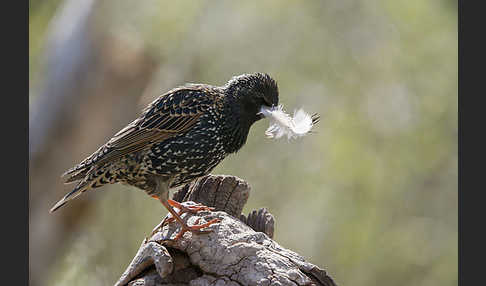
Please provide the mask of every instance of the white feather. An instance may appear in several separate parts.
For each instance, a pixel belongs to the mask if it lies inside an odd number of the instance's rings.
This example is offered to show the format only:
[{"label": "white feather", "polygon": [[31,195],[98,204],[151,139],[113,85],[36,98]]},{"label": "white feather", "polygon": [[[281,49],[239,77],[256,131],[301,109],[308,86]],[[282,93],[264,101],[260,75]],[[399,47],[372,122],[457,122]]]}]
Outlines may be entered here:
[{"label": "white feather", "polygon": [[268,138],[273,138],[277,139],[282,137],[286,135],[288,139],[299,137],[306,135],[312,129],[313,123],[312,116],[307,113],[301,109],[295,111],[293,117],[284,112],[282,104],[272,108],[262,106],[260,112],[266,117],[270,119],[270,125],[265,133]]}]

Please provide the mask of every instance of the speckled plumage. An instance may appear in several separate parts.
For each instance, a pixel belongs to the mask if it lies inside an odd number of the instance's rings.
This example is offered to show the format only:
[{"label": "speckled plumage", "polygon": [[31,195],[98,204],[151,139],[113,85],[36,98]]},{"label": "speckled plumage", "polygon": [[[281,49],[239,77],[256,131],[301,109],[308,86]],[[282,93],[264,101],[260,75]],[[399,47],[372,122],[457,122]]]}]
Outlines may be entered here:
[{"label": "speckled plumage", "polygon": [[[278,90],[276,82],[268,75],[259,73],[241,75],[233,78],[221,87],[202,84],[191,84],[173,89],[157,98],[143,111],[142,115],[124,128],[95,152],[73,168],[65,172],[63,176],[69,175],[66,182],[78,182],[75,188],[56,204],[51,210],[52,212],[87,190],[95,188],[111,183],[122,183],[134,186],[155,197],[166,196],[169,188],[181,186],[207,174],[229,154],[236,152],[245,144],[251,125],[263,117],[259,112],[261,105],[270,106],[278,104]],[[165,189],[159,186],[161,181],[167,185]]]}]

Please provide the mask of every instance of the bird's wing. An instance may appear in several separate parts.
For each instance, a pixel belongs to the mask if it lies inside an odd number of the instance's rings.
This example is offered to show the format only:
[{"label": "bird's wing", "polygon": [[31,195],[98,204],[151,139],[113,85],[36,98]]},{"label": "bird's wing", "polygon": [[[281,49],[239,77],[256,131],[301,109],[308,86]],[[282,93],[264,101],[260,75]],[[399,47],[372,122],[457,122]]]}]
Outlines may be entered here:
[{"label": "bird's wing", "polygon": [[192,128],[200,116],[212,105],[215,104],[215,98],[214,91],[208,87],[203,85],[192,85],[174,89],[161,96],[153,102],[146,108],[141,116],[117,133],[104,145],[93,154],[75,167],[67,171],[64,175],[76,173],[70,177],[79,177],[80,172],[95,164],[99,166],[114,161],[127,154],[132,153],[147,148],[155,143],[161,142],[168,138],[181,134]]}]

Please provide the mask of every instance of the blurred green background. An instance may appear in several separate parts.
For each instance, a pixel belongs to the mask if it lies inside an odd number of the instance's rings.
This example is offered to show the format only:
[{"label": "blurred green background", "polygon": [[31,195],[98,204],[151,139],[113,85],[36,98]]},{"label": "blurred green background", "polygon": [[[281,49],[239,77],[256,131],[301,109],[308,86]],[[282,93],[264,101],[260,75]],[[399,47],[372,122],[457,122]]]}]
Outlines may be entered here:
[{"label": "blurred green background", "polygon": [[252,128],[246,146],[237,154],[229,157],[214,170],[213,174],[231,174],[246,180],[253,187],[244,213],[265,206],[276,218],[275,241],[328,271],[339,285],[458,285],[458,234],[457,205],[458,178],[457,129],[458,50],[456,1],[422,0],[394,1],[377,0],[283,1],[152,1],[30,0],[29,21],[30,155],[30,285],[111,285],[117,280],[133,257],[144,238],[167,212],[160,204],[139,191],[122,185],[112,185],[87,193],[53,215],[48,214],[49,207],[72,187],[61,184],[60,174],[90,154],[139,114],[143,107],[165,91],[189,81],[221,85],[235,75],[256,71],[268,73],[278,81],[281,101],[289,112],[298,107],[321,114],[321,121],[316,127],[316,134],[292,141],[265,139],[264,132],[269,122],[263,119]]}]

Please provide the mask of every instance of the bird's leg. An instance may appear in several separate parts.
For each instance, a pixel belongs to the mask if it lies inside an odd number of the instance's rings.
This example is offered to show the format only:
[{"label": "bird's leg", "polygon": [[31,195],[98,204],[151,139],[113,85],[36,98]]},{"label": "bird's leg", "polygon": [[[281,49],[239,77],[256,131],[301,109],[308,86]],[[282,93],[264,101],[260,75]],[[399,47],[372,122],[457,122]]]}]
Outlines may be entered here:
[{"label": "bird's leg", "polygon": [[[157,190],[158,196],[154,195],[153,197],[157,197],[164,206],[169,212],[172,216],[171,218],[167,218],[153,230],[151,236],[159,230],[165,223],[174,219],[181,224],[182,229],[175,237],[174,241],[177,241],[185,232],[190,231],[196,234],[202,234],[212,232],[210,231],[202,231],[201,229],[209,226],[220,221],[219,219],[214,219],[204,224],[198,225],[188,226],[186,222],[183,221],[180,215],[186,212],[196,213],[203,210],[211,210],[215,209],[200,204],[196,204],[193,206],[186,206],[173,200],[168,200],[168,182],[158,179],[157,182]],[[171,205],[179,209],[179,214],[174,210]]]},{"label": "bird's leg", "polygon": [[182,228],[179,233],[178,233],[174,239],[174,241],[176,241],[180,238],[182,237],[185,232],[190,231],[196,234],[203,234],[211,232],[211,230],[203,231],[201,229],[209,226],[214,223],[220,222],[220,220],[216,218],[206,223],[198,225],[188,226],[186,222],[184,222],[180,216],[170,205],[166,199],[160,199],[161,203],[166,207],[176,221],[180,223]]},{"label": "bird's leg", "polygon": [[[212,211],[216,208],[212,207],[209,207],[202,204],[191,202],[180,203],[174,200],[168,199],[167,201],[170,205],[178,210],[177,214],[180,216],[184,213],[190,212],[189,213],[195,214],[200,211]],[[166,217],[161,224],[157,229],[159,229],[159,228],[167,223],[173,222],[176,219],[171,215],[167,217]]]},{"label": "bird's leg", "polygon": [[180,203],[174,200],[168,199],[167,201],[171,206],[176,208],[180,210],[179,215],[183,213],[189,212],[194,214],[200,211],[211,211],[215,209],[214,207],[209,207],[198,203],[194,203],[190,206],[187,202],[184,204]]}]

